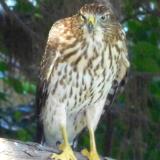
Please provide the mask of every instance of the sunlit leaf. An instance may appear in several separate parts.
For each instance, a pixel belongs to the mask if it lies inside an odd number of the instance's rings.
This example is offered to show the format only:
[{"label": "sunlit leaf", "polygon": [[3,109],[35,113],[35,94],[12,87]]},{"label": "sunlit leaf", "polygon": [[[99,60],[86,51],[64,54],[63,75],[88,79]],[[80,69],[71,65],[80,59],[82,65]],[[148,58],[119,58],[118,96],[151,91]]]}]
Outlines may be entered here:
[{"label": "sunlit leaf", "polygon": [[23,92],[26,93],[30,93],[35,94],[36,90],[36,86],[35,85],[30,83],[31,82],[22,82]]}]

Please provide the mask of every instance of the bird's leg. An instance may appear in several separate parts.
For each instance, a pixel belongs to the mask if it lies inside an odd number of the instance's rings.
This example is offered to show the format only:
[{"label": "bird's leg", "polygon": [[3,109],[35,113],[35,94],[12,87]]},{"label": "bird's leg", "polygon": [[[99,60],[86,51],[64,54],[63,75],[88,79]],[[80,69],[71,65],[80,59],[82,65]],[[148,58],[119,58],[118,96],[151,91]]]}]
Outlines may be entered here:
[{"label": "bird's leg", "polygon": [[90,160],[100,160],[99,156],[97,152],[95,138],[94,131],[97,125],[100,118],[100,116],[102,112],[103,107],[102,106],[103,103],[97,103],[101,106],[98,108],[97,109],[97,105],[96,105],[92,107],[88,107],[90,108],[86,109],[86,118],[87,126],[89,131],[90,143],[90,148],[89,152],[87,149],[82,150],[82,154],[88,158]]},{"label": "bird's leg", "polygon": [[89,151],[86,149],[84,149],[81,151],[83,155],[89,159],[90,160],[100,160],[99,156],[97,152],[95,140],[95,137],[93,128],[89,128],[90,143],[90,151]]},{"label": "bird's leg", "polygon": [[77,160],[68,141],[68,139],[66,127],[61,127],[62,136],[64,141],[64,143],[59,146],[59,148],[62,152],[59,154],[52,154],[51,159],[56,160]]}]

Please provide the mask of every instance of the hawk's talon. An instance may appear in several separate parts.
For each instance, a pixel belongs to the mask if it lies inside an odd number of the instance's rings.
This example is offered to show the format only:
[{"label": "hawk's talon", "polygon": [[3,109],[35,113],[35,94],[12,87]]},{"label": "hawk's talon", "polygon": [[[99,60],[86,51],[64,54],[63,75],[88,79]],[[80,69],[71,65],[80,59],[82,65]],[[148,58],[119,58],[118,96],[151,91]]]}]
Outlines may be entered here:
[{"label": "hawk's talon", "polygon": [[100,158],[97,152],[98,151],[90,151],[90,153],[87,149],[83,149],[81,152],[83,156],[87,157],[88,160],[100,160]]},{"label": "hawk's talon", "polygon": [[70,146],[69,145],[65,146],[63,143],[60,147],[62,149],[62,153],[59,154],[53,153],[50,158],[53,160],[77,160]]},{"label": "hawk's talon", "polygon": [[90,151],[89,151],[86,149],[84,149],[81,151],[82,155],[83,155],[89,159],[87,160],[100,160],[100,158],[97,152],[95,140],[94,132],[93,128],[89,127],[90,142]]},{"label": "hawk's talon", "polygon": [[87,149],[83,149],[81,152],[82,155],[86,157],[90,156],[89,155],[89,153]]},{"label": "hawk's talon", "polygon": [[63,151],[65,149],[65,145],[63,144],[61,144],[58,146],[59,150]]}]

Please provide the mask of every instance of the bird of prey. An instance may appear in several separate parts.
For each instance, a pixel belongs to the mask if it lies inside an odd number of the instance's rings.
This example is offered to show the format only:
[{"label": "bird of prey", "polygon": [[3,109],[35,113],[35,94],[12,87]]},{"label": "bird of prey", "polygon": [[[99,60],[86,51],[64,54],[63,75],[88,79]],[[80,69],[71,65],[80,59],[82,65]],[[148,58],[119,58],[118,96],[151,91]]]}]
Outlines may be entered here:
[{"label": "bird of prey", "polygon": [[61,19],[54,23],[49,33],[48,39],[44,55],[43,56],[40,69],[40,80],[38,88],[38,92],[37,101],[39,118],[38,129],[43,131],[45,143],[50,146],[56,146],[57,141],[62,143],[59,147],[61,154],[53,154],[51,159],[58,160],[77,160],[70,145],[75,137],[85,128],[88,128],[90,139],[90,150],[85,149],[81,152],[90,160],[101,160],[96,149],[96,145],[94,133],[104,108],[105,102],[109,104],[112,101],[115,94],[120,87],[129,67],[128,55],[126,45],[126,38],[121,26],[117,20],[113,12],[113,9],[108,5],[94,3],[85,5],[74,15],[67,18]]}]

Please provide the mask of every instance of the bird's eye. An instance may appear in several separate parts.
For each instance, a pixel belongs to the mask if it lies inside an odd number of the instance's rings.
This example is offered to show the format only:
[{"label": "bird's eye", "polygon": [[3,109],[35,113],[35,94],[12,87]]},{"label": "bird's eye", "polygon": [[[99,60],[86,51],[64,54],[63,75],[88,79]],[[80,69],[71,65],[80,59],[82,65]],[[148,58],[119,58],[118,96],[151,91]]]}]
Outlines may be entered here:
[{"label": "bird's eye", "polygon": [[105,20],[106,18],[107,17],[103,15],[102,17],[101,15],[101,20]]},{"label": "bird's eye", "polygon": [[104,21],[108,19],[109,19],[110,16],[108,15],[103,15],[102,17],[101,15],[101,20]]},{"label": "bird's eye", "polygon": [[80,17],[84,22],[86,19],[86,17],[85,16],[81,14]]}]

